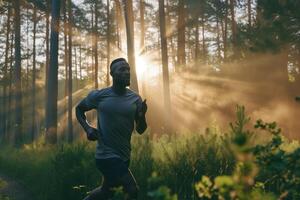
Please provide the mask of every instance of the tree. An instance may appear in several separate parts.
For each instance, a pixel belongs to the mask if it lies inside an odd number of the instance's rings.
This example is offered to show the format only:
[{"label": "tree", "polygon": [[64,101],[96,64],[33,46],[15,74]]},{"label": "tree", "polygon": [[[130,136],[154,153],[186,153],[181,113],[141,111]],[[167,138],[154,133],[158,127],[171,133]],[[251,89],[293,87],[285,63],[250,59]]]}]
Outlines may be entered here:
[{"label": "tree", "polygon": [[3,106],[3,128],[4,139],[7,139],[7,124],[9,123],[8,119],[8,115],[7,102],[8,98],[6,97],[8,96],[7,91],[7,87],[9,79],[8,78],[8,72],[7,74],[8,68],[9,60],[8,60],[10,44],[9,39],[9,35],[11,31],[10,28],[11,9],[11,8],[12,7],[8,6],[7,18],[6,31],[6,35],[5,54],[4,68],[3,79],[3,85],[4,83],[3,90],[3,95],[4,99]]},{"label": "tree", "polygon": [[132,0],[123,0],[125,9],[124,15],[125,14],[126,29],[127,41],[127,51],[128,61],[130,66],[131,80],[131,84],[130,88],[137,92],[139,91],[138,86],[137,78],[136,74],[135,63],[135,57],[134,38],[134,26],[133,9]]},{"label": "tree", "polygon": [[69,27],[68,32],[69,39],[68,42],[68,62],[69,66],[68,73],[68,142],[70,142],[70,144],[73,140],[73,134],[72,115],[72,20],[72,4],[71,0],[68,0],[68,13],[69,17],[68,22]]},{"label": "tree", "polygon": [[161,49],[163,73],[163,87],[164,95],[165,119],[165,127],[167,132],[169,132],[171,128],[170,116],[172,116],[171,111],[170,93],[169,78],[168,59],[167,41],[166,32],[166,24],[165,15],[164,0],[159,0],[159,13],[160,29]]},{"label": "tree", "polygon": [[234,56],[236,55],[237,51],[237,26],[235,16],[235,0],[230,0],[230,4],[231,20],[231,24],[232,36],[233,52]]},{"label": "tree", "polygon": [[36,36],[37,18],[37,10],[35,5],[34,4],[33,13],[33,51],[32,64],[33,62],[32,77],[32,112],[31,135],[31,141],[34,141],[35,137],[36,125]]},{"label": "tree", "polygon": [[94,50],[94,56],[95,62],[94,73],[95,89],[98,89],[98,13],[98,0],[95,1],[94,10],[94,15],[95,19],[94,28],[94,42],[93,46]]},{"label": "tree", "polygon": [[177,68],[180,66],[185,66],[186,62],[185,45],[185,36],[186,18],[185,1],[183,0],[179,0],[178,7],[178,18],[177,29],[178,33],[177,46]]},{"label": "tree", "polygon": [[110,33],[111,35],[110,30],[110,5],[109,0],[107,0],[107,28],[106,32],[107,36],[106,34],[107,42],[107,66],[106,81],[106,85],[109,86],[110,84],[110,72],[109,74],[110,68],[109,70],[110,62]]},{"label": "tree", "polygon": [[145,12],[145,4],[144,0],[140,0],[139,2],[140,8],[140,50],[143,51],[145,44],[145,16],[144,18]]},{"label": "tree", "polygon": [[14,15],[15,27],[14,25],[15,31],[15,56],[14,75],[13,88],[15,100],[15,126],[14,133],[15,139],[14,141],[16,146],[20,146],[22,142],[22,118],[23,114],[22,109],[22,97],[21,70],[21,46],[20,39],[21,41],[20,28],[21,24],[20,23],[20,0],[15,0],[14,3]]},{"label": "tree", "polygon": [[46,139],[48,143],[52,144],[56,144],[57,140],[57,106],[58,84],[58,49],[59,39],[58,41],[60,14],[60,0],[52,0],[51,13],[51,27],[50,50],[50,57],[49,72],[49,76],[47,80],[47,92],[46,99],[47,103],[46,112]]}]

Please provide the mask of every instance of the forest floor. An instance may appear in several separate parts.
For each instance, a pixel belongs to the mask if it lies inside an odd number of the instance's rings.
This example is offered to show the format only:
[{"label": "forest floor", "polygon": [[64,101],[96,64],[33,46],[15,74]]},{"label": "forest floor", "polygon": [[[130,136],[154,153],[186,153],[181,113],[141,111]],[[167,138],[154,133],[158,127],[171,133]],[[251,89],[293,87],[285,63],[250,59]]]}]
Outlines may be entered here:
[{"label": "forest floor", "polygon": [[22,184],[15,180],[9,177],[8,177],[0,172],[0,200],[26,200],[31,199],[29,194],[26,190],[22,185]]}]

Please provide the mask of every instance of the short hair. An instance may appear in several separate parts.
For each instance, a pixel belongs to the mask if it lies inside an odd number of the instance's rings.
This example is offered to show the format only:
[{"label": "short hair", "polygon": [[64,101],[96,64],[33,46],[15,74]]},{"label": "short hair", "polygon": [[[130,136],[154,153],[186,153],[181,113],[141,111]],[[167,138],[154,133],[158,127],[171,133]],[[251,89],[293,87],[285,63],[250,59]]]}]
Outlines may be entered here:
[{"label": "short hair", "polygon": [[119,58],[115,59],[111,62],[110,66],[110,70],[112,73],[112,66],[116,63],[123,61],[127,62],[128,61],[124,58]]}]

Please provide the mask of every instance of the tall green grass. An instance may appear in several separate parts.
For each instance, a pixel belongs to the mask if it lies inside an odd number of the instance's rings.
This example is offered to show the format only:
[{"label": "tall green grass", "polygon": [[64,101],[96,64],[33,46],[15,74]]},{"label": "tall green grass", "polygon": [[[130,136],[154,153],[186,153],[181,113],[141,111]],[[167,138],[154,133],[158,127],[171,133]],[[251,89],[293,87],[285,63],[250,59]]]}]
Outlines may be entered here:
[{"label": "tall green grass", "polygon": [[[259,181],[267,187],[265,189],[278,195],[285,191],[287,186],[282,190],[274,186],[268,185],[269,175],[274,175],[275,171],[269,172],[269,168],[277,165],[259,166],[266,159],[275,159],[277,155],[268,146],[264,146],[268,139],[259,140],[260,135],[255,135],[250,131],[242,131],[248,120],[241,113],[237,112],[237,120],[229,129],[222,132],[214,126],[208,128],[204,131],[182,135],[165,135],[151,139],[148,132],[141,136],[134,133],[132,140],[132,153],[130,167],[138,182],[140,189],[139,199],[143,200],[152,199],[171,200],[175,199],[186,200],[201,199],[194,186],[204,177],[211,179],[222,180],[222,177],[229,177],[236,172],[237,163],[241,160],[230,144],[235,143],[241,146],[242,151],[249,135],[254,146],[263,150],[256,152],[257,159],[257,165],[263,169],[258,175]],[[89,191],[101,184],[102,180],[101,174],[96,168],[94,158],[95,144],[91,142],[78,142],[71,144],[61,144],[56,146],[36,145],[26,145],[20,149],[8,147],[0,147],[0,171],[21,181],[27,189],[32,194],[33,200],[75,200],[83,199]],[[295,142],[291,143],[280,140],[280,148],[287,149],[286,156],[294,156],[293,159],[285,158],[296,162],[299,155],[298,153],[291,154],[287,152],[299,152],[299,144]],[[290,165],[281,166],[281,170],[291,170]],[[296,181],[287,183],[298,183],[299,179],[298,175],[293,177]],[[274,143],[274,137],[270,136],[269,140]],[[260,144],[254,144],[258,141],[265,141]],[[282,154],[283,150],[277,149]],[[298,185],[293,191],[297,191]],[[123,199],[119,197],[115,199]]]}]

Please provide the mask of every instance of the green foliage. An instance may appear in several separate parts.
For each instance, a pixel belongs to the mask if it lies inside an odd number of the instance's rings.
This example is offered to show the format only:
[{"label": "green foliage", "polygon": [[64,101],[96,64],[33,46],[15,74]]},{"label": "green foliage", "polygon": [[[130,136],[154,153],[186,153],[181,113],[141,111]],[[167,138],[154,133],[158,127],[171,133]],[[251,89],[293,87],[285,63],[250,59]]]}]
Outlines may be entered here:
[{"label": "green foliage", "polygon": [[[299,177],[300,157],[299,142],[290,142],[281,135],[281,131],[275,122],[271,123],[265,123],[261,120],[256,121],[254,130],[249,129],[250,118],[245,115],[245,108],[238,105],[236,112],[237,118],[236,122],[230,124],[228,133],[222,134],[216,125],[209,126],[203,134],[198,133],[186,135],[164,135],[159,138],[150,139],[149,134],[138,136],[133,135],[132,146],[132,157],[130,167],[138,182],[140,189],[139,199],[148,200],[205,199],[273,199],[277,197],[284,199],[299,199],[300,184]],[[101,183],[101,175],[94,164],[94,144],[81,143],[65,144],[50,147],[38,142],[31,145],[26,145],[19,149],[8,147],[2,147],[0,153],[0,170],[4,173],[22,181],[32,196],[39,200],[62,199],[83,199],[86,194]],[[116,188],[113,199],[117,200],[126,199],[122,188]],[[261,132],[271,133],[268,137],[263,136],[266,141],[260,142]]]},{"label": "green foliage", "polygon": [[[260,169],[257,180],[262,181],[264,185],[266,190],[271,191],[275,193],[280,196],[284,196],[286,200],[287,199],[300,199],[300,170],[299,172],[300,164],[300,148],[299,144],[295,146],[295,143],[291,143],[285,140],[281,134],[281,129],[277,128],[277,124],[275,122],[271,123],[265,123],[261,120],[258,120],[255,126],[255,128],[271,133],[273,137],[267,144],[257,145],[254,149],[254,154],[256,157],[256,161]],[[293,146],[293,149],[285,147],[289,145]]]},{"label": "green foliage", "polygon": [[[0,192],[1,190],[2,189],[7,186],[7,182],[3,180],[0,178]],[[9,199],[6,195],[0,194],[0,200],[9,200]]]},{"label": "green foliage", "polygon": [[93,157],[93,151],[86,143],[80,144],[81,143],[72,145],[65,144],[60,146],[52,160],[52,164],[54,168],[54,172],[56,183],[56,187],[59,189],[60,199],[81,199],[77,197],[84,197],[88,191],[93,189],[96,185],[101,183],[100,175],[95,167],[95,163]]},{"label": "green foliage", "polygon": [[253,158],[251,149],[253,148],[250,140],[253,135],[251,131],[245,129],[245,127],[250,120],[245,114],[245,108],[242,106],[237,106],[236,112],[237,118],[236,123],[230,123],[230,130],[231,142],[228,146],[234,154],[237,161],[235,167],[235,169],[232,175],[220,176],[215,177],[213,181],[207,176],[203,176],[200,182],[195,185],[199,197],[211,199],[239,199],[243,200],[262,199],[274,199],[271,194],[265,193],[255,186],[255,177],[258,170]]},{"label": "green foliage", "polygon": [[161,185],[161,183],[162,179],[160,178],[156,172],[153,172],[151,176],[148,180],[149,186],[148,190],[150,191],[148,193],[147,191],[148,198],[149,196],[151,200],[176,200],[178,199],[176,194],[172,195],[171,192],[171,191],[167,186]]}]

